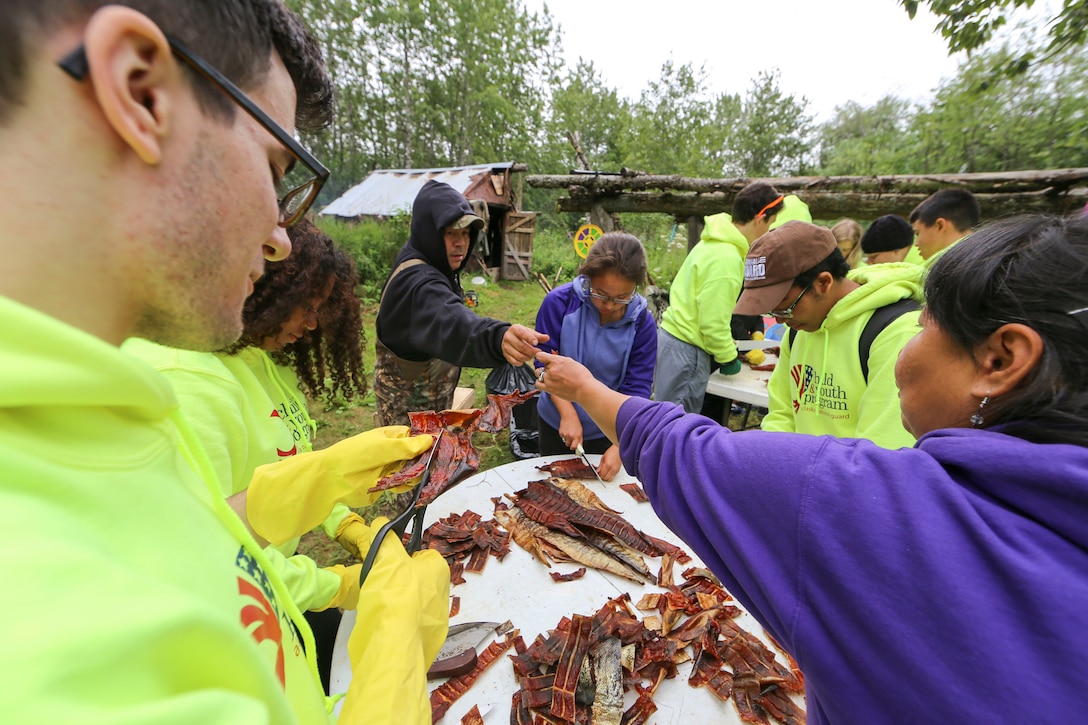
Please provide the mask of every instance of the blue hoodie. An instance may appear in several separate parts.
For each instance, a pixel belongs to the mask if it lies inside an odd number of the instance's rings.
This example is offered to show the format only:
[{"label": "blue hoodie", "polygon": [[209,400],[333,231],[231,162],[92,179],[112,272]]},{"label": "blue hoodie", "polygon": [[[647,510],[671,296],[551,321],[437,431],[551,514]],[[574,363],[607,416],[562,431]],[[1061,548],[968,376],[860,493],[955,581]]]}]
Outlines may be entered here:
[{"label": "blue hoodie", "polygon": [[[551,339],[539,346],[543,351],[564,355],[580,361],[593,373],[594,377],[618,392],[645,398],[650,396],[657,353],[656,326],[644,297],[636,293],[620,320],[601,325],[599,313],[584,288],[584,276],[577,276],[573,282],[559,286],[547,294],[537,314],[536,330],[549,335]],[[537,413],[551,427],[559,429],[560,415],[548,393],[540,393]],[[573,404],[580,420],[585,441],[603,438],[604,434],[579,405]]]},{"label": "blue hoodie", "polygon": [[805,675],[810,722],[1007,723],[1081,722],[1088,704],[1088,447],[1034,443],[993,430],[945,429],[925,434],[912,449],[886,450],[867,441],[766,432],[731,433],[706,418],[685,414],[678,406],[630,398],[620,408],[617,423],[623,466],[641,480],[656,512],[670,529],[682,537],[764,627],[795,656]]}]

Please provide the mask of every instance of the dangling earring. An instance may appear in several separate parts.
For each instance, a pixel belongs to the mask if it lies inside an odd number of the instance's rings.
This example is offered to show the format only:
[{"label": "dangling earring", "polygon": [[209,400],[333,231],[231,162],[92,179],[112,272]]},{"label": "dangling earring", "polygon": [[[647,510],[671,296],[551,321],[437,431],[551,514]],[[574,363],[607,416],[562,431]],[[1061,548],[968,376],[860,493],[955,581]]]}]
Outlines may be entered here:
[{"label": "dangling earring", "polygon": [[989,401],[989,391],[987,394],[982,400],[979,405],[978,411],[970,417],[970,421],[973,427],[977,428],[981,426],[984,421],[982,413]]}]

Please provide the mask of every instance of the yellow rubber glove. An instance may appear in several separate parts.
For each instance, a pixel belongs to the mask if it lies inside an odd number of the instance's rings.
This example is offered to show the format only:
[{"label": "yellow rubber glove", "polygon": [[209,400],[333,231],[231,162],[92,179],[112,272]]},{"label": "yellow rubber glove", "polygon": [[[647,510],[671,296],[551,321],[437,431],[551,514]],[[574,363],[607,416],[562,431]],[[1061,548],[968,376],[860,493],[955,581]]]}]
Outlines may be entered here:
[{"label": "yellow rubber glove", "polygon": [[[766,360],[766,356],[763,350],[759,349],[747,351],[745,356],[747,361],[750,365],[760,365]],[[751,340],[761,340],[765,339],[764,333],[759,331],[751,333]]]},{"label": "yellow rubber glove", "polygon": [[340,588],[336,595],[323,607],[317,611],[321,611],[335,607],[346,609],[355,609],[358,603],[360,588],[359,580],[362,564],[356,564],[350,566],[336,565],[324,568],[324,570],[337,574],[341,580]]},{"label": "yellow rubber glove", "polygon": [[358,514],[352,512],[343,519],[336,530],[334,539],[346,550],[356,558],[363,559],[368,551],[369,544],[377,530],[370,527]]},{"label": "yellow rubber glove", "polygon": [[367,431],[339,442],[327,449],[300,454],[256,469],[249,487],[246,509],[248,521],[253,530],[272,544],[277,545],[309,531],[326,519],[337,502],[353,507],[367,506],[380,495],[367,493],[379,479],[400,469],[404,463],[429,450],[435,441],[431,435],[410,436],[407,426],[388,426]]},{"label": "yellow rubber glove", "polygon": [[760,365],[766,360],[766,356],[763,350],[758,349],[754,349],[747,352],[745,355],[747,362],[752,365]]},{"label": "yellow rubber glove", "polygon": [[[356,623],[348,642],[348,651],[352,667],[352,678],[339,722],[390,722],[430,725],[431,715],[426,673],[446,638],[448,624],[449,569],[444,559],[434,550],[424,550],[410,557],[395,535],[387,535],[359,596]],[[372,522],[372,531],[376,533],[387,520],[381,517]],[[361,539],[357,543],[368,549],[371,542]]]}]

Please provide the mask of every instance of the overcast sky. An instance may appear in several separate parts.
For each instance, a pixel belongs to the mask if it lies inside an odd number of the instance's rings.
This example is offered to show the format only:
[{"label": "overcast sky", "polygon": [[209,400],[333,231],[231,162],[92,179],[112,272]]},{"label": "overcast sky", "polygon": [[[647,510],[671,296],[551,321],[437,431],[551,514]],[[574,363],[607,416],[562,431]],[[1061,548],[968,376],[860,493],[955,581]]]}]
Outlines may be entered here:
[{"label": "overcast sky", "polygon": [[827,120],[835,106],[853,100],[869,106],[885,94],[926,102],[944,77],[953,77],[962,54],[950,58],[943,38],[935,31],[936,19],[922,9],[912,21],[896,0],[777,0],[773,2],[729,0],[521,0],[530,11],[539,11],[546,3],[556,25],[561,25],[565,58],[570,66],[580,57],[593,62],[606,84],[633,100],[660,75],[661,66],[670,59],[677,66],[687,63],[706,68],[712,93],[737,93],[743,96],[759,72],[779,68],[781,90],[809,99],[809,109],[820,121]]}]

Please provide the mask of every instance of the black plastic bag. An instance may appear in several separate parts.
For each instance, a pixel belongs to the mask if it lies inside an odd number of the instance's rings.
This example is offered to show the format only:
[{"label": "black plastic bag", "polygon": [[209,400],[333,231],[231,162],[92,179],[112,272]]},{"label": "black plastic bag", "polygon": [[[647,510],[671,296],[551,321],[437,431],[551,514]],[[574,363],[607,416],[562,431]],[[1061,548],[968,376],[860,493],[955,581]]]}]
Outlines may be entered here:
[{"label": "black plastic bag", "polygon": [[[520,460],[540,456],[537,405],[537,398],[535,397],[511,409],[510,448],[513,455]],[[535,389],[536,379],[532,368],[527,365],[515,366],[505,362],[503,365],[493,368],[486,378],[485,385],[488,394],[507,395],[517,391],[524,393]]]}]

